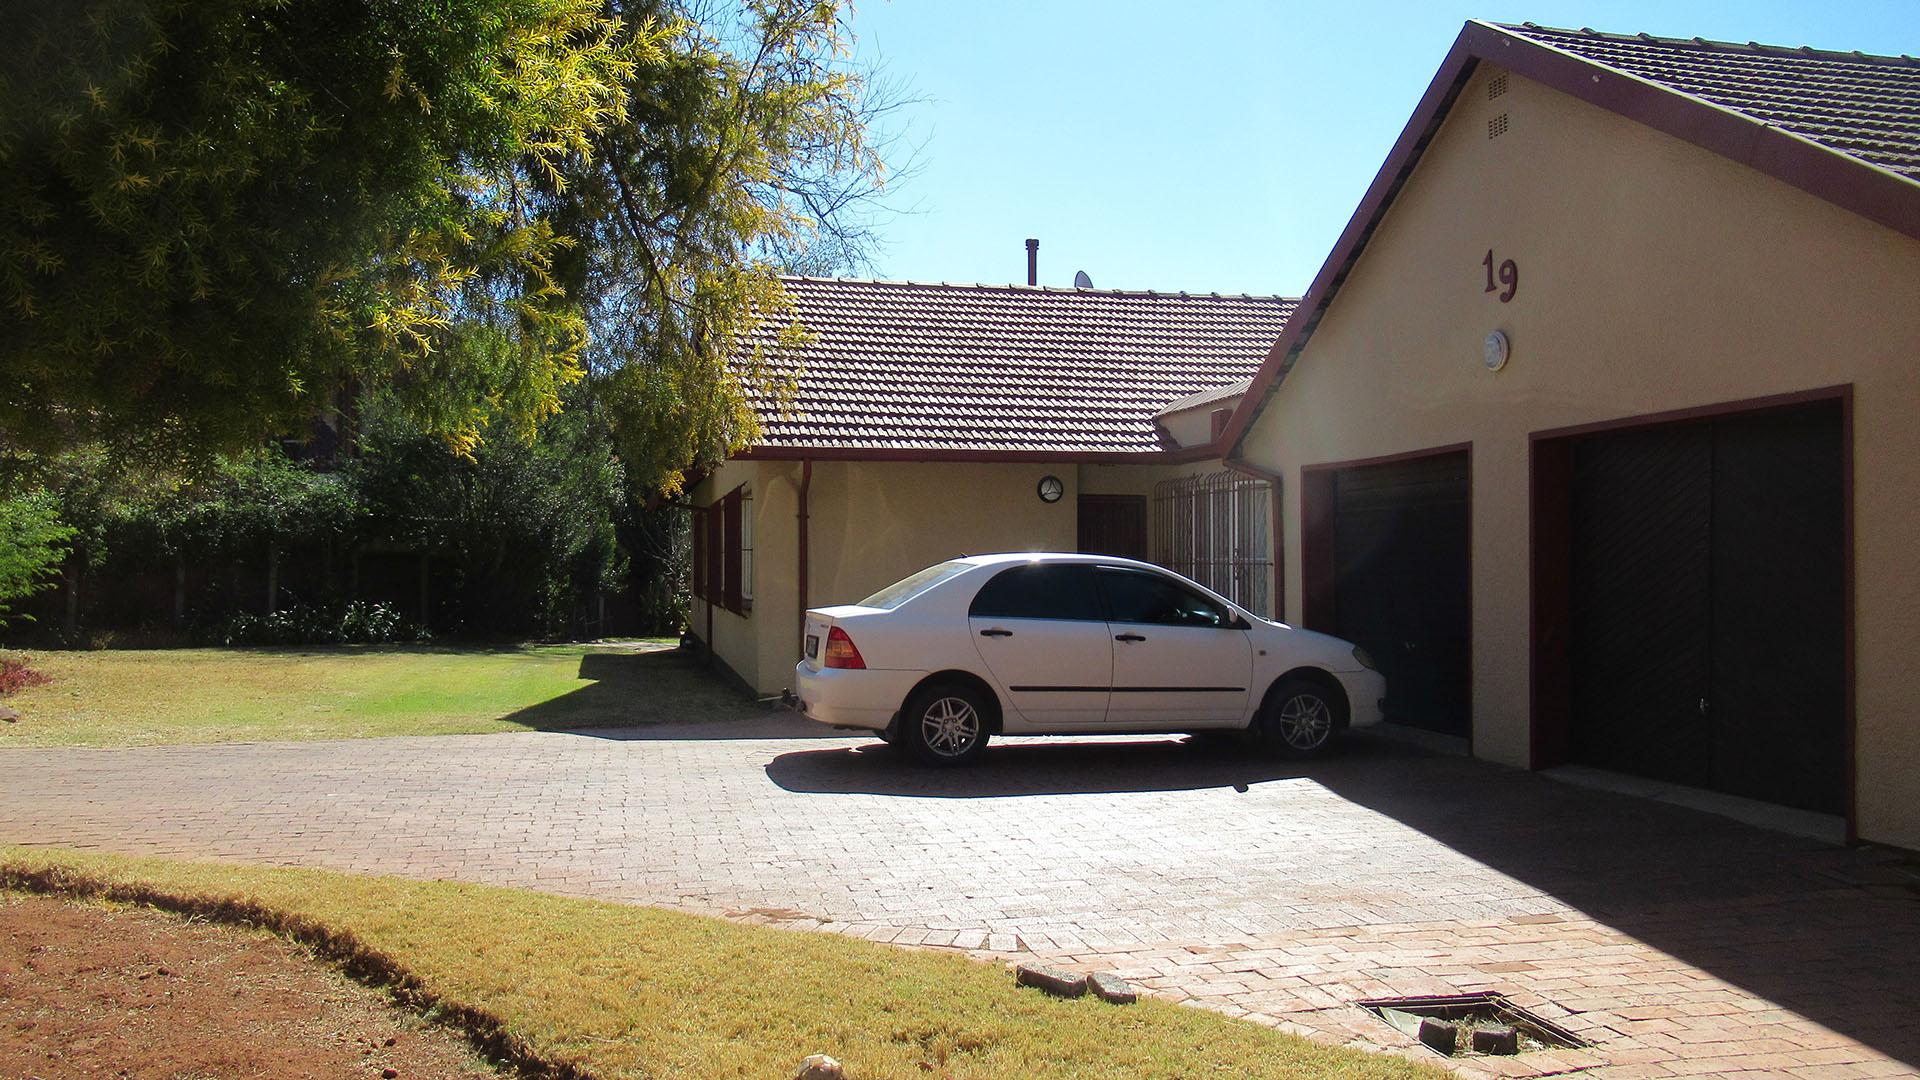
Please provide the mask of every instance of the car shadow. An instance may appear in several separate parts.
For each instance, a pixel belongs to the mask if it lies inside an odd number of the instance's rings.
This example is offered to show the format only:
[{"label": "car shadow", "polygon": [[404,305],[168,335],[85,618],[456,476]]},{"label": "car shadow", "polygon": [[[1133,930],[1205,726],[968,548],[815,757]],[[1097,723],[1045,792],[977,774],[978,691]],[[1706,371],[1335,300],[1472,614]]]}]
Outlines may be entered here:
[{"label": "car shadow", "polygon": [[769,780],[787,791],[815,794],[866,794],[957,799],[1070,794],[1168,791],[1225,788],[1244,790],[1255,784],[1305,778],[1320,780],[1328,774],[1364,767],[1358,759],[1420,755],[1425,751],[1396,745],[1343,745],[1326,757],[1300,763],[1254,753],[1234,742],[1216,743],[1176,735],[1120,741],[1077,741],[1064,737],[993,744],[978,764],[957,770],[920,766],[903,752],[878,741],[859,746],[793,751],[776,757],[764,767]]}]

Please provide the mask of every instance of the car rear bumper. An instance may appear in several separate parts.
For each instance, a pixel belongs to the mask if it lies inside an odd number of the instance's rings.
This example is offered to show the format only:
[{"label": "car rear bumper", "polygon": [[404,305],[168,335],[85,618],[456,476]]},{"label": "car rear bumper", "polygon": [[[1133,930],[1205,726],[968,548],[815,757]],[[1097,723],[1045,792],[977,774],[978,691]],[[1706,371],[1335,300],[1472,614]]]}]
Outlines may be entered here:
[{"label": "car rear bumper", "polygon": [[1383,706],[1386,690],[1384,677],[1376,671],[1362,670],[1349,672],[1336,673],[1334,677],[1340,682],[1348,700],[1349,708],[1349,728],[1357,728],[1370,726],[1380,723],[1383,718]]},{"label": "car rear bumper", "polygon": [[907,694],[922,676],[920,672],[884,670],[824,668],[815,670],[803,662],[795,667],[795,685],[801,711],[810,719],[830,726],[884,731],[902,705]]}]

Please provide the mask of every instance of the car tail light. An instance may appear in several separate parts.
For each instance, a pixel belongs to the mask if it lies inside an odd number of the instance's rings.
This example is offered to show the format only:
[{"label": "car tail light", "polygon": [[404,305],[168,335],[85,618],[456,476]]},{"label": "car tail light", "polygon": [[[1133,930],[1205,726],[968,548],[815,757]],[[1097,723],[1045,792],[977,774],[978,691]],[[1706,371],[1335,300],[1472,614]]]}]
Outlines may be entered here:
[{"label": "car tail light", "polygon": [[826,641],[825,652],[825,667],[830,668],[855,669],[864,669],[866,665],[859,651],[845,631],[838,626],[831,628]]}]

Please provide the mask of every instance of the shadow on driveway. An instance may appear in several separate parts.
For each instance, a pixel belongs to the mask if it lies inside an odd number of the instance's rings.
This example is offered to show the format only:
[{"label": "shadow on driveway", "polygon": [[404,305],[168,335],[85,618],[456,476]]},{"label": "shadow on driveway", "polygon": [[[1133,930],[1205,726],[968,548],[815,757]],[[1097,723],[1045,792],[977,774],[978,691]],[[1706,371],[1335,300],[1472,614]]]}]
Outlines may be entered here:
[{"label": "shadow on driveway", "polygon": [[[1520,770],[1381,740],[1353,740],[1329,758],[1301,763],[1261,758],[1245,751],[1196,745],[1176,737],[1155,741],[1010,743],[995,746],[978,766],[962,770],[926,770],[882,745],[786,752],[765,766],[767,777],[787,791],[954,799],[1106,792],[1171,792],[1257,785],[1281,780],[1311,782],[1383,818],[1416,830],[1444,847],[1547,894],[1632,938],[1904,1063],[1920,1063],[1920,994],[1911,974],[1920,968],[1920,900],[1910,858],[1882,849],[1845,849],[1766,830],[1680,806],[1564,784]],[[1635,997],[1630,976],[1617,987],[1615,1003]],[[1552,980],[1551,966],[1528,977]],[[1697,1020],[1675,1011],[1674,1023]]]},{"label": "shadow on driveway", "polygon": [[[1320,773],[1352,766],[1346,761],[1357,752],[1349,746],[1318,762],[1295,762],[1258,754],[1232,743],[1221,745],[1172,736],[1161,739],[1116,742],[1055,739],[993,744],[980,764],[960,770],[922,767],[904,753],[877,741],[857,747],[796,751],[778,756],[765,767],[768,778],[787,791],[815,794],[872,794],[913,797],[969,798],[1236,788],[1279,780],[1317,777]],[[1403,756],[1422,756],[1420,751],[1384,744],[1356,751],[1371,760]]]}]

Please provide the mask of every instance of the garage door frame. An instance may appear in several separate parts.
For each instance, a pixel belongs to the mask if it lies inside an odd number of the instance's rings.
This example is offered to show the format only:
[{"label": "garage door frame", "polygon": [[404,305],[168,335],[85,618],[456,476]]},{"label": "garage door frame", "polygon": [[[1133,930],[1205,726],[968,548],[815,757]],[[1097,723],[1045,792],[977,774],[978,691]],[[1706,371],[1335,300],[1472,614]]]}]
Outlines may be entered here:
[{"label": "garage door frame", "polygon": [[1334,533],[1336,475],[1344,470],[1406,463],[1439,457],[1465,454],[1467,462],[1467,572],[1466,653],[1469,659],[1467,751],[1472,755],[1474,737],[1472,680],[1474,583],[1473,554],[1473,443],[1468,441],[1386,455],[1302,466],[1300,487],[1302,624],[1307,629],[1332,633],[1336,617],[1336,563]]},{"label": "garage door frame", "polygon": [[1572,729],[1572,659],[1570,654],[1572,593],[1572,446],[1581,437],[1736,416],[1817,403],[1838,402],[1841,414],[1843,637],[1844,694],[1843,707],[1844,813],[1847,843],[1856,842],[1856,799],[1855,606],[1852,383],[1792,393],[1759,397],[1531,432],[1529,436],[1530,480],[1530,767],[1538,771],[1570,761]]}]

